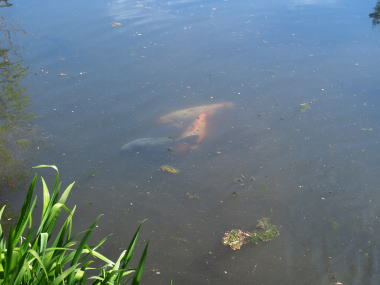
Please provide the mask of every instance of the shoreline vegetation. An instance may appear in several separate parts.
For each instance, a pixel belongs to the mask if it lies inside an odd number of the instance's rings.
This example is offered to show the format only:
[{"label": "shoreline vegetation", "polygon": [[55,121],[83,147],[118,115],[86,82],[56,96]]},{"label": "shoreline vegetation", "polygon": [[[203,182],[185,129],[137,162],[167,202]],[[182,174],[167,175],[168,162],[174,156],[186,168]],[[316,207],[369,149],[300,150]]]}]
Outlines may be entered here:
[{"label": "shoreline vegetation", "polygon": [[[30,185],[19,216],[16,223],[7,230],[7,235],[3,232],[2,221],[0,227],[0,284],[87,284],[91,282],[95,284],[130,284],[135,285],[140,284],[144,264],[146,259],[148,247],[147,243],[137,263],[133,258],[141,227],[140,223],[127,248],[121,253],[116,261],[111,260],[97,250],[106,242],[107,236],[94,245],[89,245],[88,241],[102,215],[97,217],[87,229],[78,234],[72,234],[72,225],[76,206],[69,210],[66,202],[75,183],[68,185],[65,190],[61,191],[62,184],[57,166],[51,165],[40,165],[33,168],[53,168],[56,172],[55,180],[50,191],[43,177],[41,177],[43,197],[42,208],[40,219],[37,223],[33,219],[37,198],[35,194],[36,183],[39,176],[35,175]],[[0,211],[0,220],[4,211],[6,206],[3,206]],[[131,266],[131,262],[138,265],[135,268]]]}]

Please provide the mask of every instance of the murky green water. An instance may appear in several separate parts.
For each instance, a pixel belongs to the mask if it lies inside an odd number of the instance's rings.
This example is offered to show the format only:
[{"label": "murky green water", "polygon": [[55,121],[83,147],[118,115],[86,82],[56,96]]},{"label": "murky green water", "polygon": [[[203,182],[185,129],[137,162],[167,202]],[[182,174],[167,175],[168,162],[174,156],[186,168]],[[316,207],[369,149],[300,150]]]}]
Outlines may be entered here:
[{"label": "murky green water", "polygon": [[[154,0],[146,1],[37,1],[31,0],[0,8],[1,33],[2,89],[0,100],[0,137],[1,198],[16,206],[22,196],[20,191],[13,191],[30,172],[30,166],[43,163],[59,165],[65,182],[78,181],[71,202],[79,207],[77,228],[82,229],[99,213],[105,214],[99,228],[99,236],[114,233],[102,251],[113,256],[126,246],[139,221],[145,219],[142,238],[151,242],[144,284],[212,284],[333,284],[338,281],[347,284],[380,284],[380,278],[380,191],[380,137],[379,88],[380,28],[376,26],[375,1],[325,0],[247,1]],[[140,137],[179,137],[187,127],[156,123],[159,117],[175,110],[222,102],[234,102],[235,108],[221,110],[208,118],[205,138],[195,149],[183,152],[147,150],[140,153],[120,153],[121,146]],[[266,244],[248,245],[238,251],[232,251],[220,243],[224,232],[234,228],[253,229],[260,217],[270,217],[273,223],[280,226],[280,237]],[[158,167],[168,163],[181,171],[175,175],[161,172]]]}]

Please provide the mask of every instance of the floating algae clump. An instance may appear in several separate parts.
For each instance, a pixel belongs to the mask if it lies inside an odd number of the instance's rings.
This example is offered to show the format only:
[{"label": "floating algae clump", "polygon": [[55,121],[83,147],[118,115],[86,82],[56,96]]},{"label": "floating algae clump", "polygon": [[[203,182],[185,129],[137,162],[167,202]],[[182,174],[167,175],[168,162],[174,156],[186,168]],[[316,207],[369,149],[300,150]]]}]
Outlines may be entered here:
[{"label": "floating algae clump", "polygon": [[279,236],[279,231],[277,226],[270,224],[270,219],[268,218],[262,218],[258,220],[258,224],[256,226],[256,230],[252,232],[252,241],[257,242],[255,243],[262,241],[262,242],[266,242],[270,241]]},{"label": "floating algae clump", "polygon": [[250,232],[245,232],[239,229],[233,229],[232,231],[226,232],[222,239],[223,244],[231,247],[231,249],[235,250],[239,250],[242,246],[250,241],[252,237]]},{"label": "floating algae clump", "polygon": [[255,230],[251,232],[246,232],[239,229],[234,229],[230,231],[225,233],[222,239],[222,243],[225,245],[230,246],[232,250],[238,250],[244,245],[250,242],[258,243],[261,242],[266,242],[270,241],[279,236],[279,231],[277,226],[270,224],[270,218],[262,218],[259,219]]},{"label": "floating algae clump", "polygon": [[172,166],[168,165],[161,165],[160,167],[160,171],[165,172],[172,174],[176,174],[180,172],[180,171]]}]

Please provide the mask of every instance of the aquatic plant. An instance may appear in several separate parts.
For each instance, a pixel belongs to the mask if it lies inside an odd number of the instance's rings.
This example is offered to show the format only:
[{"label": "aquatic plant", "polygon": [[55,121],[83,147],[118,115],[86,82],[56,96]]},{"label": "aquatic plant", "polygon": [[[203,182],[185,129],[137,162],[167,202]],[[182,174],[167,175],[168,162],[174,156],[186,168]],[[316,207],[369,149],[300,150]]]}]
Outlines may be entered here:
[{"label": "aquatic plant", "polygon": [[229,231],[225,233],[222,239],[222,244],[229,246],[233,250],[240,250],[242,246],[248,243],[252,242],[256,243],[263,242],[268,242],[279,236],[279,231],[278,227],[270,223],[270,218],[263,218],[259,219],[255,230],[251,232],[245,231],[238,229],[234,229]]},{"label": "aquatic plant", "polygon": [[[107,238],[104,238],[95,245],[89,245],[88,241],[96,226],[100,216],[84,231],[78,235],[79,239],[72,234],[72,228],[73,218],[76,208],[69,209],[66,202],[75,183],[71,183],[61,194],[61,184],[58,170],[56,166],[40,165],[35,168],[48,167],[55,169],[56,175],[51,192],[42,176],[41,176],[43,197],[41,217],[39,223],[34,224],[35,210],[37,197],[33,197],[38,175],[34,176],[29,188],[19,216],[14,226],[9,228],[6,236],[0,223],[0,284],[88,284],[91,280],[95,284],[125,284],[129,282],[134,285],[140,284],[143,268],[147,253],[148,244],[146,245],[136,269],[130,267],[136,247],[141,225],[137,229],[130,242],[128,248],[122,252],[116,262],[111,260],[102,254],[98,250],[105,242]],[[0,211],[0,220],[4,211],[5,205]],[[61,213],[67,213],[65,220]],[[93,265],[95,261],[98,265]]]},{"label": "aquatic plant", "polygon": [[279,236],[279,231],[277,226],[270,223],[270,219],[268,218],[262,218],[260,219],[259,219],[257,224],[256,226],[256,230],[252,232],[252,241],[256,243],[261,242],[266,242],[270,241]]},{"label": "aquatic plant", "polygon": [[223,244],[226,245],[230,246],[232,250],[238,250],[244,245],[249,242],[252,235],[250,232],[246,232],[239,229],[234,229],[225,233],[222,239]]}]

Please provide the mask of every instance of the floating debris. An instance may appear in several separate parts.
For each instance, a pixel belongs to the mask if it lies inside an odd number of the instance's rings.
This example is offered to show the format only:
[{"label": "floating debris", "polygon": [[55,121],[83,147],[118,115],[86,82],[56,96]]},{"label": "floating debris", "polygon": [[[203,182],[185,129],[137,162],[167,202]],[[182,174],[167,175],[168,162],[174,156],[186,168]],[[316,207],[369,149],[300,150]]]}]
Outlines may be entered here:
[{"label": "floating debris", "polygon": [[279,236],[279,231],[277,226],[270,224],[270,219],[268,218],[261,218],[256,226],[256,230],[251,234],[253,234],[252,239],[255,243],[261,242],[268,242]]},{"label": "floating debris", "polygon": [[122,25],[122,23],[118,22],[113,22],[112,25],[112,27],[121,27]]},{"label": "floating debris", "polygon": [[311,105],[308,103],[301,103],[303,104],[299,104],[299,107],[301,112],[305,112],[307,110],[311,109]]},{"label": "floating debris", "polygon": [[69,75],[65,73],[58,73],[57,76],[65,77]]},{"label": "floating debris", "polygon": [[230,231],[225,233],[222,239],[223,244],[231,247],[232,250],[238,250],[245,244],[249,242],[252,236],[253,235],[249,232],[245,232],[239,229],[234,229]]},{"label": "floating debris", "polygon": [[361,131],[368,131],[369,132],[373,131],[373,128],[361,128]]},{"label": "floating debris", "polygon": [[233,182],[239,184],[241,186],[245,186],[245,184],[247,184],[251,182],[251,183],[256,181],[256,178],[254,176],[250,176],[248,179],[244,174],[241,174],[240,176],[233,179]]},{"label": "floating debris", "polygon": [[277,226],[270,224],[270,219],[264,217],[259,219],[255,230],[251,232],[244,231],[239,229],[234,229],[230,231],[225,233],[222,239],[222,244],[229,246],[233,250],[239,250],[244,245],[250,242],[253,242],[257,244],[260,242],[268,242],[279,236],[279,231]]},{"label": "floating debris", "polygon": [[193,194],[189,192],[187,192],[186,195],[189,200],[199,200],[200,198],[200,196],[196,194]]},{"label": "floating debris", "polygon": [[163,165],[161,166],[160,167],[160,171],[169,173],[174,174],[176,174],[180,172],[181,171],[177,169],[172,166],[168,165]]}]

